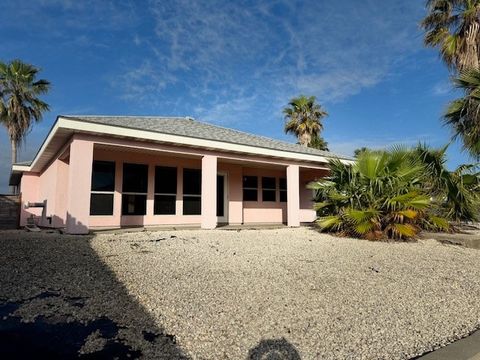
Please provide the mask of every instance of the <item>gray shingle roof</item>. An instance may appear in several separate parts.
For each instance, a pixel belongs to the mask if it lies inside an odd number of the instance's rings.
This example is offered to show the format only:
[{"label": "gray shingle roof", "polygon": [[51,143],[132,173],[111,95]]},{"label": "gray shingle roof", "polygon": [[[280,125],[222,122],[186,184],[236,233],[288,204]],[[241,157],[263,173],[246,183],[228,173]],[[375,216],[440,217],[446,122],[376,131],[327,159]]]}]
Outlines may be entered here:
[{"label": "gray shingle roof", "polygon": [[277,140],[244,132],[202,122],[186,117],[160,117],[138,116],[111,116],[63,115],[60,117],[64,118],[108,125],[112,125],[125,128],[144,130],[155,132],[224,142],[245,145],[260,147],[269,149],[316,155],[328,157],[337,157],[345,159],[349,159],[349,157],[315,149],[305,147],[300,145]]}]

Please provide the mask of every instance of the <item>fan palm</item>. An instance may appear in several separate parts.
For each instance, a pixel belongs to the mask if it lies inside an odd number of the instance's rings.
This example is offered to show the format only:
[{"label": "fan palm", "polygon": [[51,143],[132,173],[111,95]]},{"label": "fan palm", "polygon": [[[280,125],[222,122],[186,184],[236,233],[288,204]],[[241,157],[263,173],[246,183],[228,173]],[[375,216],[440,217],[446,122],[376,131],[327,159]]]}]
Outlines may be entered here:
[{"label": "fan palm", "polygon": [[425,171],[425,166],[413,157],[409,150],[400,147],[387,151],[372,151],[366,150],[360,153],[354,165],[348,165],[334,159],[330,163],[331,171],[329,177],[312,183],[310,187],[316,191],[316,207],[319,217],[318,224],[322,230],[332,230],[344,235],[370,239],[389,238],[401,239],[406,238],[414,238],[421,228],[426,226],[444,229],[448,228],[448,222],[437,214],[431,211],[431,202],[430,195],[422,187]]},{"label": "fan palm", "polygon": [[0,62],[0,119],[2,123],[6,128],[11,142],[12,159],[12,163],[17,162],[17,149],[19,144],[25,137],[31,127],[33,121],[37,122],[41,120],[43,113],[49,110],[49,106],[39,98],[39,95],[44,94],[49,91],[50,85],[48,81],[43,79],[37,80],[39,69],[29,64],[24,63],[19,60],[14,60],[9,63]]},{"label": "fan palm", "polygon": [[427,46],[439,48],[442,58],[449,67],[460,70],[475,68],[479,67],[479,49],[478,45],[480,41],[480,0],[427,0],[426,5],[429,12],[420,24],[426,32],[424,41]]},{"label": "fan palm", "polygon": [[448,171],[446,167],[446,152],[448,145],[440,149],[431,149],[424,145],[418,145],[412,152],[412,156],[418,158],[425,168],[425,179],[423,182],[423,187],[430,195],[432,199],[433,205],[437,207],[438,214],[450,220],[457,221],[471,221],[478,220],[480,213],[480,173],[477,172],[477,166],[473,165],[460,165],[453,171]]},{"label": "fan palm", "polygon": [[464,92],[464,96],[453,101],[449,105],[444,115],[444,122],[452,128],[454,133],[454,138],[458,137],[462,140],[464,148],[475,158],[480,158],[480,70],[475,69],[462,71],[458,77],[454,79],[455,85]]},{"label": "fan palm", "polygon": [[308,143],[308,147],[318,149],[318,150],[329,151],[328,144],[324,139],[324,138],[318,135],[312,137],[309,144]]},{"label": "fan palm", "polygon": [[286,121],[285,126],[285,132],[294,134],[298,139],[299,143],[304,146],[308,146],[314,138],[318,138],[319,134],[323,130],[323,126],[321,120],[329,114],[317,103],[315,96],[306,97],[302,95],[298,97],[290,100],[289,106],[283,109]]}]

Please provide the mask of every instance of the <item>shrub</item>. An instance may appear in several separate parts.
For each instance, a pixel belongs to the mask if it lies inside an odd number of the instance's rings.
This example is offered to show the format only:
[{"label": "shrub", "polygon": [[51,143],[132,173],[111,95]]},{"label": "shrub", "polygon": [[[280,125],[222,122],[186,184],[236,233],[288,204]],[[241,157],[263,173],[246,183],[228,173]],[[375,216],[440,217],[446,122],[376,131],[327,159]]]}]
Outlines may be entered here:
[{"label": "shrub", "polygon": [[317,222],[322,230],[336,232],[342,235],[373,239],[389,238],[396,239],[406,239],[415,238],[419,231],[424,228],[443,230],[449,230],[448,222],[434,202],[429,189],[425,186],[425,182],[429,177],[429,170],[423,161],[413,151],[397,147],[389,151],[375,151],[365,150],[359,154],[355,163],[351,165],[335,160],[330,161],[330,176],[310,184],[311,188],[315,190],[316,208],[319,218]]}]

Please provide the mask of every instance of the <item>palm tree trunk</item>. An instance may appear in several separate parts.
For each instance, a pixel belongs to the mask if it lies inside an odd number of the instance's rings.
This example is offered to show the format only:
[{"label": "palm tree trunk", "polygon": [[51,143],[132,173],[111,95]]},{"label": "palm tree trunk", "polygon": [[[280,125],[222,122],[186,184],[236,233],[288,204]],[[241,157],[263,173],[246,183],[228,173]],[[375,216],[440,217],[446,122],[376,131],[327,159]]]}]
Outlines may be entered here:
[{"label": "palm tree trunk", "polygon": [[11,140],[11,161],[12,165],[16,163],[17,163],[17,141],[15,140]]},{"label": "palm tree trunk", "polygon": [[[12,139],[11,142],[11,161],[12,165],[16,163],[17,161],[17,141]],[[17,187],[15,186],[11,186],[10,189],[12,194],[16,194],[17,192]]]},{"label": "palm tree trunk", "polygon": [[306,133],[304,133],[300,135],[299,140],[300,144],[306,147],[310,144],[311,138],[310,134]]}]

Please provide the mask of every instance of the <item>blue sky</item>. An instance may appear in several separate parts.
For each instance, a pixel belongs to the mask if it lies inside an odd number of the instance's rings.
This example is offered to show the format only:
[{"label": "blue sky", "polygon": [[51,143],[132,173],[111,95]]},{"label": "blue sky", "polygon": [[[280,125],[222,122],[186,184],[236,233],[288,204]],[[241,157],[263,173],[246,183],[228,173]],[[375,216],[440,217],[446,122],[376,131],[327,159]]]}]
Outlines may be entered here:
[{"label": "blue sky", "polygon": [[[282,109],[291,97],[300,94],[315,95],[329,113],[323,134],[333,151],[349,155],[360,146],[383,147],[398,143],[411,145],[423,140],[433,146],[441,146],[449,141],[451,131],[441,125],[440,116],[448,101],[458,95],[450,88],[448,71],[439,59],[436,50],[424,49],[418,24],[425,12],[423,1],[386,0],[246,1],[82,0],[2,0],[0,16],[1,49],[0,60],[7,61],[18,57],[43,69],[41,75],[53,84],[51,92],[45,99],[52,107],[42,122],[34,127],[20,153],[20,160],[30,160],[58,114],[188,115],[208,122],[289,141],[296,139],[283,133]],[[0,131],[0,193],[7,191],[10,153],[6,131]],[[471,160],[453,143],[448,152],[450,168]]]}]

